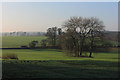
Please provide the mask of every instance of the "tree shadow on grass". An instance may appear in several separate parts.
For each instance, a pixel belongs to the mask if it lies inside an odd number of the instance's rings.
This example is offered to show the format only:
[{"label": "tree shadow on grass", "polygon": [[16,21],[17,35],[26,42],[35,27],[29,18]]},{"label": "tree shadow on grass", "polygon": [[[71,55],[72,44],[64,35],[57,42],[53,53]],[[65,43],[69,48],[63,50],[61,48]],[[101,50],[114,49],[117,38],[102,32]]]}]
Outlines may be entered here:
[{"label": "tree shadow on grass", "polygon": [[[118,71],[117,71],[113,69],[117,67],[117,63],[116,62],[102,61],[85,60],[81,61],[80,60],[76,60],[72,61],[74,60],[69,61],[63,60],[55,61],[57,60],[41,61],[34,61],[18,60],[4,60],[3,63],[3,78],[118,78]],[[57,64],[55,65],[52,64]],[[96,66],[93,66],[94,65]]]}]

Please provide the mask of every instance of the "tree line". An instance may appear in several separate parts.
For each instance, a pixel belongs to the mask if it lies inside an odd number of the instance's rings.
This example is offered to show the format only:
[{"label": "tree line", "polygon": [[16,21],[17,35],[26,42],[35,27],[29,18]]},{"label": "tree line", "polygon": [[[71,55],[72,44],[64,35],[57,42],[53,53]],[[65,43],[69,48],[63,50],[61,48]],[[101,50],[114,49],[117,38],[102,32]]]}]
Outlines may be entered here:
[{"label": "tree line", "polygon": [[90,18],[74,17],[72,17],[66,21],[62,26],[63,26],[62,28],[54,27],[48,28],[47,31],[46,35],[48,38],[41,41],[41,45],[46,46],[58,46],[62,48],[67,53],[72,56],[79,57],[84,55],[82,54],[86,51],[89,51],[89,57],[92,57],[92,54],[95,47],[98,46],[102,45],[101,43],[103,40],[103,34],[101,34],[105,31],[104,27],[105,27],[102,21],[101,21],[97,18],[92,17]]},{"label": "tree line", "polygon": [[44,36],[45,34],[45,32],[4,32],[0,35],[5,36]]}]

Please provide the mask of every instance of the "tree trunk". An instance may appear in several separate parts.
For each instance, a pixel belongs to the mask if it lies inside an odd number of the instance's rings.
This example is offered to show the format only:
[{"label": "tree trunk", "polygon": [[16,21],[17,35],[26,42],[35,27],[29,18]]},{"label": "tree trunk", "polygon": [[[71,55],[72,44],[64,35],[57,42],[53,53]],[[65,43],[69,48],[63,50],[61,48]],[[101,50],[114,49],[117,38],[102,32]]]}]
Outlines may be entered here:
[{"label": "tree trunk", "polygon": [[82,56],[82,46],[80,49],[80,56]]},{"label": "tree trunk", "polygon": [[89,57],[92,57],[92,48],[91,46],[90,53]]},{"label": "tree trunk", "polygon": [[83,49],[84,41],[84,37],[81,41],[80,46],[80,55],[78,56],[82,56]]},{"label": "tree trunk", "polygon": [[79,57],[79,54],[76,47],[75,52],[76,57]]},{"label": "tree trunk", "polygon": [[83,42],[80,47],[80,55],[78,56],[82,56],[83,46]]},{"label": "tree trunk", "polygon": [[78,56],[80,56],[80,45],[78,43],[77,48]]},{"label": "tree trunk", "polygon": [[93,48],[93,44],[94,38],[92,38],[90,46],[90,53],[89,57],[92,57]]}]

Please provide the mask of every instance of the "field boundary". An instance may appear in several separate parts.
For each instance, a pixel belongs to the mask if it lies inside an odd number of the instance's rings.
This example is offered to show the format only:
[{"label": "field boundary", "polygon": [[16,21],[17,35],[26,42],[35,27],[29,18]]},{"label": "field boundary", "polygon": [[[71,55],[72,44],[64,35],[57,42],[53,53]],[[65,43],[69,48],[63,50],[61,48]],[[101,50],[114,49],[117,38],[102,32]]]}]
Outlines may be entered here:
[{"label": "field boundary", "polygon": [[45,47],[41,47],[29,48],[30,47],[22,48],[23,47],[17,48],[0,48],[1,49],[61,49],[61,48],[56,46],[50,47],[52,46],[49,46]]}]

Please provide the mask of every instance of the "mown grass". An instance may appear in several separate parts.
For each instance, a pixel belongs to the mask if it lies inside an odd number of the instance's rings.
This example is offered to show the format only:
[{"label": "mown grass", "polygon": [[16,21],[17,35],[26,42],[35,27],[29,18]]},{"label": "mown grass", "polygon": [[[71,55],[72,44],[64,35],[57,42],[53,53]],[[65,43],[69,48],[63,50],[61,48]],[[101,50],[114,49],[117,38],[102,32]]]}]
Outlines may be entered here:
[{"label": "mown grass", "polygon": [[[30,44],[28,43],[34,40],[39,41],[38,46],[40,46],[40,42],[41,40],[47,38],[44,36],[3,36],[2,39],[2,47],[5,48],[16,48],[20,47],[24,45],[28,46]],[[1,37],[0,36],[0,38],[1,38]]]},{"label": "mown grass", "polygon": [[114,61],[105,61],[89,60],[73,60],[75,61],[68,60],[70,61],[64,60],[56,60],[58,61],[52,60],[47,60],[43,61],[45,60],[40,61],[22,60],[3,60],[3,78],[118,78],[118,63]]},{"label": "mown grass", "polygon": [[[79,57],[74,57],[66,56],[64,52],[62,50],[58,49],[2,49],[4,50],[0,50],[0,54],[4,55],[9,54],[16,54],[19,60],[5,59],[3,60],[2,65],[2,73],[3,78],[118,78],[118,64],[120,59],[118,57],[119,53],[117,52],[113,53],[107,52],[109,53],[103,52],[101,52],[93,53],[93,58]],[[39,41],[47,37],[33,36],[27,36],[13,37],[9,36],[7,37],[3,37],[2,41],[3,45],[4,48],[8,48],[19,47],[23,45],[28,45],[29,42],[33,40],[35,40]],[[40,43],[39,44],[40,46]]]},{"label": "mown grass", "polygon": [[118,61],[118,53],[93,53],[93,58],[89,58],[79,57],[71,57],[66,55],[62,50],[58,49],[8,49],[10,50],[6,49],[8,50],[4,49],[6,50],[2,50],[2,55],[11,54],[16,54],[19,60],[96,60],[111,61]]},{"label": "mown grass", "polygon": [[118,59],[119,61],[118,54],[120,53],[95,53],[93,54],[93,58],[78,57],[74,57],[66,56],[62,50],[58,49],[15,49],[11,50],[3,50],[3,51],[2,55],[6,54],[10,54],[13,53],[17,55],[19,60],[7,60],[9,59],[3,60],[2,65],[2,73],[3,78],[118,78],[119,74],[118,73]]}]

